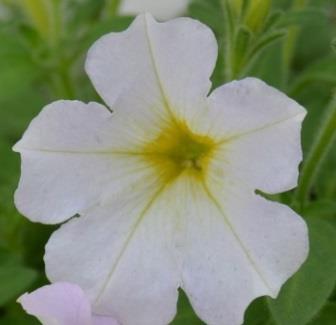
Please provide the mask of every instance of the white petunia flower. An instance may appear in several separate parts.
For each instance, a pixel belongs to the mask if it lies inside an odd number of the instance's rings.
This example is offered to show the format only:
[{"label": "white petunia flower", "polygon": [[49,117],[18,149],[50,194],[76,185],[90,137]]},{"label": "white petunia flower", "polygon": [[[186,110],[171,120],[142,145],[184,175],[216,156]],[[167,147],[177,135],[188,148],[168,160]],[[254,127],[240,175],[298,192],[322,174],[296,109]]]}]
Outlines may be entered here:
[{"label": "white petunia flower", "polygon": [[161,20],[165,20],[173,18],[185,13],[189,3],[189,0],[122,0],[120,4],[119,10],[120,14],[130,15],[134,15],[142,13],[149,12],[156,18]]},{"label": "white petunia flower", "polygon": [[60,282],[51,285],[47,285],[29,294],[26,293],[19,298],[18,301],[28,314],[35,316],[40,320],[43,325],[119,325],[114,318],[96,315],[92,314],[89,300],[83,291],[79,286],[73,284]]},{"label": "white petunia flower", "polygon": [[204,25],[187,17],[159,24],[149,14],[138,16],[127,32],[107,34],[95,43],[88,54],[86,69],[96,89],[114,113],[97,103],[86,104],[76,101],[59,101],[48,105],[32,123],[14,149],[22,154],[22,175],[15,199],[18,209],[31,220],[46,223],[61,223],[76,214],[81,215],[64,224],[53,234],[46,247],[45,259],[47,275],[51,281],[66,281],[79,284],[89,296],[95,313],[115,316],[122,325],[156,325],[169,323],[175,315],[179,286],[186,292],[196,313],[208,324],[241,324],[246,306],[256,297],[264,295],[277,296],[281,286],[299,267],[307,257],[308,241],[306,223],[286,205],[268,201],[255,193],[256,189],[269,193],[276,193],[293,189],[297,185],[298,165],[301,161],[300,128],[306,111],[291,99],[258,79],[250,78],[226,84],[208,95],[211,87],[209,79],[216,61],[217,45],[212,32]]}]

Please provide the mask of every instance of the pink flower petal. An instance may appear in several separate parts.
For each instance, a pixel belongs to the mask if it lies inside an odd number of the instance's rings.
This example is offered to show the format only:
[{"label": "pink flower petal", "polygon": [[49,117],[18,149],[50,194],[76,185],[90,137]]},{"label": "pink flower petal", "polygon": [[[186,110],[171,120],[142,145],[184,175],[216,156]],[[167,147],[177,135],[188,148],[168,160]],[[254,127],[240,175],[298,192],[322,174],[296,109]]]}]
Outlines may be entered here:
[{"label": "pink flower petal", "polygon": [[[29,294],[24,294],[17,300],[23,307],[27,313],[36,316],[44,325],[92,325],[91,307],[89,301],[80,287],[76,285],[68,283],[59,282],[54,284],[45,286]],[[109,324],[107,323],[96,323],[99,324]]]},{"label": "pink flower petal", "polygon": [[92,325],[119,325],[119,324],[115,319],[111,317],[103,316],[93,315],[92,318]]}]

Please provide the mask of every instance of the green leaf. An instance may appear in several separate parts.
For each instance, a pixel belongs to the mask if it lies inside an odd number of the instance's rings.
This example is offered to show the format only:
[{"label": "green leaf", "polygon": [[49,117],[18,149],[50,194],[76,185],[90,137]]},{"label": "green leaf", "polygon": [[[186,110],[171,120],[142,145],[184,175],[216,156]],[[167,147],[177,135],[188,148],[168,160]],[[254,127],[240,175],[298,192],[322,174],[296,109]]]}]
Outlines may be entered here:
[{"label": "green leaf", "polygon": [[248,29],[244,27],[240,27],[238,31],[236,37],[236,41],[234,42],[233,57],[232,61],[233,68],[232,66],[233,76],[234,78],[238,77],[242,67],[243,67],[246,57],[252,34],[251,33]]},{"label": "green leaf", "polygon": [[[242,75],[250,75],[255,73],[250,71],[256,70],[260,67],[256,67],[256,65],[268,64],[269,59],[273,70],[276,68],[281,70],[281,60],[276,55],[272,55],[272,51],[269,56],[265,58],[260,56],[266,53],[266,49],[280,40],[286,35],[285,31],[279,30],[273,30],[263,35],[253,44],[251,48],[247,54],[247,57],[249,61],[244,70]],[[281,74],[274,72],[273,77],[277,76],[280,79]],[[280,61],[280,65],[274,65],[275,60]],[[269,65],[266,68],[267,73],[269,73]],[[265,79],[265,76],[261,76],[262,79]],[[279,53],[276,54],[279,55]]]},{"label": "green leaf", "polygon": [[324,218],[327,220],[331,220],[336,221],[336,202],[331,200],[325,199],[309,203],[303,212],[304,215],[319,218]]},{"label": "green leaf", "polygon": [[123,0],[106,0],[105,10],[107,15],[111,16],[115,16],[118,12],[118,10],[122,1]]},{"label": "green leaf", "polygon": [[1,285],[0,296],[0,306],[2,306],[13,299],[15,299],[26,290],[30,287],[37,278],[37,273],[33,270],[29,268],[19,265],[14,265],[8,264],[10,265],[2,265],[0,268],[0,281]]},{"label": "green leaf", "polygon": [[265,34],[261,37],[260,38],[253,47],[249,55],[251,57],[255,57],[267,47],[282,38],[287,34],[284,30],[275,30]]},{"label": "green leaf", "polygon": [[253,0],[252,2],[251,0],[246,14],[245,21],[246,25],[254,32],[258,32],[263,26],[269,13],[271,5],[271,1],[269,0]]},{"label": "green leaf", "polygon": [[79,1],[74,0],[70,1],[66,1],[64,5],[67,13],[67,29],[69,32],[70,39],[74,39],[74,35],[81,34],[83,31],[91,28],[92,23],[97,22],[98,19],[102,14],[103,9],[105,5],[104,1],[89,0],[85,0]]},{"label": "green leaf", "polygon": [[308,8],[286,12],[286,14],[281,17],[278,22],[278,26],[281,27],[288,27],[293,25],[297,25],[299,26],[307,24],[314,25],[322,25],[326,23],[327,19],[327,14],[325,11],[318,8],[310,7],[308,7]]},{"label": "green leaf", "polygon": [[310,252],[307,260],[299,271],[285,284],[276,300],[268,299],[271,312],[277,324],[282,325],[302,325],[306,324],[319,312],[326,302],[334,287],[336,278],[336,229],[327,221],[316,218],[307,218],[309,228],[310,238]]},{"label": "green leaf", "polygon": [[284,13],[281,11],[277,10],[277,11],[271,13],[267,19],[264,26],[263,31],[264,33],[273,30],[273,29],[278,23],[280,19],[283,15]]},{"label": "green leaf", "polygon": [[297,95],[301,91],[305,89],[310,83],[315,82],[322,82],[329,83],[332,85],[336,85],[336,56],[333,55],[319,60],[310,64],[310,66],[306,69],[299,75],[298,75],[291,85],[290,95]]},{"label": "green leaf", "polygon": [[220,1],[224,0],[206,0],[208,1],[200,0],[195,0],[190,3],[189,9],[189,15],[193,18],[198,20],[209,26],[216,34],[219,38],[223,35],[225,28],[225,19]]},{"label": "green leaf", "polygon": [[181,289],[179,293],[178,308],[177,314],[173,322],[169,325],[200,325],[204,324],[197,316],[194,312],[189,302],[187,297]]},{"label": "green leaf", "polygon": [[319,314],[314,320],[309,323],[309,325],[335,325],[336,319],[336,303],[332,302],[334,303],[328,302]]},{"label": "green leaf", "polygon": [[42,39],[44,39],[46,43],[50,44],[55,45],[58,40],[60,36],[60,22],[61,10],[60,1],[40,0],[22,0],[17,2],[21,7],[22,11],[40,35]]},{"label": "green leaf", "polygon": [[1,62],[0,65],[1,74],[0,77],[0,87],[1,91],[0,96],[0,101],[3,101],[15,96],[28,87],[31,83],[37,76],[37,69],[30,63],[24,60],[13,58],[9,59],[5,62]]},{"label": "green leaf", "polygon": [[18,303],[14,303],[10,305],[3,311],[2,310],[2,315],[0,318],[0,325],[41,325],[41,323],[35,317],[28,315]]},{"label": "green leaf", "polygon": [[256,325],[267,324],[270,322],[271,318],[270,312],[268,307],[266,298],[265,297],[261,297],[261,298],[256,299],[248,308],[245,313],[244,321],[243,325]]},{"label": "green leaf", "polygon": [[[103,21],[99,21],[95,24],[92,25],[89,31],[76,47],[76,53],[82,54],[87,51],[92,44],[98,39],[105,34],[112,32],[119,32],[125,30],[130,25],[134,18],[135,17],[129,17],[125,16],[123,17],[119,17],[115,16]],[[68,45],[71,46],[70,42]],[[71,43],[71,38],[70,41]]]},{"label": "green leaf", "polygon": [[242,12],[244,5],[244,1],[242,0],[227,0],[228,3],[230,8],[233,13],[235,17],[239,18]]},{"label": "green leaf", "polygon": [[41,72],[31,58],[30,54],[20,40],[18,34],[12,35],[9,33],[0,32],[0,74],[0,102],[9,98],[18,96],[22,90],[26,89],[41,73]]}]

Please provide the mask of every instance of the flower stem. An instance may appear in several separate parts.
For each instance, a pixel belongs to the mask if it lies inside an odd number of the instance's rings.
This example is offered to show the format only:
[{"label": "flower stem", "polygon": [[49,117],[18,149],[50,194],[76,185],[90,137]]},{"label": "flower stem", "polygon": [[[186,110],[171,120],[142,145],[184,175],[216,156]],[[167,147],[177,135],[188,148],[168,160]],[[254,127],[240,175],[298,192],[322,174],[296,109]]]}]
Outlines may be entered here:
[{"label": "flower stem", "polygon": [[115,16],[118,12],[118,10],[122,1],[123,0],[107,0],[106,3],[105,8],[105,12],[104,16],[111,17]]},{"label": "flower stem", "polygon": [[[285,41],[283,47],[283,62],[284,70],[283,84],[287,86],[290,75],[290,71],[295,50],[297,40],[300,32],[300,28],[296,26],[292,26],[294,27],[289,28],[286,40]],[[294,0],[293,3],[292,8],[293,10],[304,9],[308,3],[309,0]]]},{"label": "flower stem", "polygon": [[60,3],[46,0],[21,0],[19,3],[24,13],[31,22],[32,25],[40,35],[43,40],[51,47],[56,46],[60,35],[61,21],[60,11],[61,9]]},{"label": "flower stem", "polygon": [[302,209],[305,205],[311,188],[317,176],[319,169],[331,146],[331,145],[336,137],[336,92],[333,98],[330,103],[326,113],[322,125],[318,134],[307,157],[301,173],[301,175],[296,193],[294,197],[294,205],[298,206]]},{"label": "flower stem", "polygon": [[69,69],[62,69],[59,75],[62,82],[63,87],[64,91],[64,95],[66,98],[67,99],[74,99],[75,97],[75,90],[71,79],[71,75]]},{"label": "flower stem", "polygon": [[233,14],[229,5],[228,0],[221,0],[220,2],[222,11],[224,15],[226,24],[225,28],[224,39],[224,61],[225,59],[224,66],[224,74],[226,82],[233,80],[232,58],[235,34],[235,24]]}]

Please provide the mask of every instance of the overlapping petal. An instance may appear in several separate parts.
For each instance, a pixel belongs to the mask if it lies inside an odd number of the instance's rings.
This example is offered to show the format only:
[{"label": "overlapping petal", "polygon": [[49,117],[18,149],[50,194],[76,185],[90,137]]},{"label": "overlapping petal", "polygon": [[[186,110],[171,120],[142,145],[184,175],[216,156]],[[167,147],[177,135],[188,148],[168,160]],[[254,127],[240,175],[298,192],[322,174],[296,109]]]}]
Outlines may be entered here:
[{"label": "overlapping petal", "polygon": [[[157,127],[150,132],[152,124],[149,115],[125,111],[125,114],[113,114],[101,105],[94,103],[86,104],[76,101],[59,101],[49,105],[34,119],[21,140],[15,145],[14,150],[20,152],[22,156],[22,167],[20,183],[15,195],[15,202],[18,209],[31,220],[51,224],[62,222],[70,217],[102,202],[107,198],[128,189],[141,179],[149,178],[152,172],[137,151],[139,146],[153,138],[157,133]],[[123,105],[129,108],[128,101]],[[139,100],[137,108],[142,106]]]},{"label": "overlapping petal", "polygon": [[111,317],[92,315],[89,301],[81,288],[76,285],[69,283],[61,282],[45,286],[29,294],[25,294],[20,297],[18,301],[28,313],[35,316],[45,325],[117,325],[116,320]]},{"label": "overlapping petal", "polygon": [[241,182],[243,186],[261,190],[268,193],[278,193],[292,189],[297,185],[298,173],[298,166],[302,159],[301,140],[300,141],[301,125],[306,113],[305,109],[284,94],[255,78],[249,78],[239,81],[234,81],[219,88],[208,98],[209,108],[207,119],[203,119],[203,124],[199,122],[201,128],[208,129],[208,132],[223,143],[223,152],[221,162],[225,167],[226,173]]},{"label": "overlapping petal", "polygon": [[15,145],[14,150],[20,152],[22,156],[22,173],[20,183],[15,196],[16,206],[21,212],[32,220],[47,223],[56,223],[61,222],[95,203],[101,193],[101,188],[105,186],[110,172],[110,163],[111,159],[108,155],[94,154],[101,151],[101,144],[102,140],[97,131],[102,127],[107,117],[112,114],[101,105],[92,103],[87,105],[76,101],[60,101],[48,105],[32,122],[21,140]]},{"label": "overlapping petal", "polygon": [[182,276],[183,286],[197,314],[208,324],[242,324],[245,310],[251,301],[260,296],[265,295],[276,296],[282,284],[296,271],[307,256],[308,249],[307,228],[302,219],[286,206],[276,203],[267,201],[253,193],[231,187],[224,192],[215,184],[205,184],[198,191],[194,191],[193,204],[189,206],[189,212],[187,216],[187,233],[184,254],[184,264]]},{"label": "overlapping petal", "polygon": [[169,323],[176,313],[177,289],[180,284],[180,264],[178,250],[176,243],[183,220],[183,216],[176,201],[176,186],[168,189],[151,178],[141,180],[136,185],[117,196],[107,204],[93,209],[86,214],[67,223],[54,233],[46,247],[46,254],[45,259],[48,277],[53,281],[61,279],[77,283],[89,294],[95,313],[115,315],[122,324],[156,325]]},{"label": "overlapping petal", "polygon": [[[204,99],[210,89],[211,84],[209,79],[214,68],[217,56],[217,43],[211,30],[204,25],[192,19],[182,18],[163,23],[156,22],[150,15],[139,15],[127,31],[120,33],[112,33],[102,37],[93,45],[88,54],[86,65],[86,70],[98,92],[109,106],[113,109],[116,99],[123,93],[130,94],[133,87],[142,85],[142,90],[151,101],[146,104],[154,110],[163,109],[171,110],[176,114],[183,114],[184,110],[196,108],[199,101]],[[162,103],[158,105],[156,98],[160,98]]]}]

